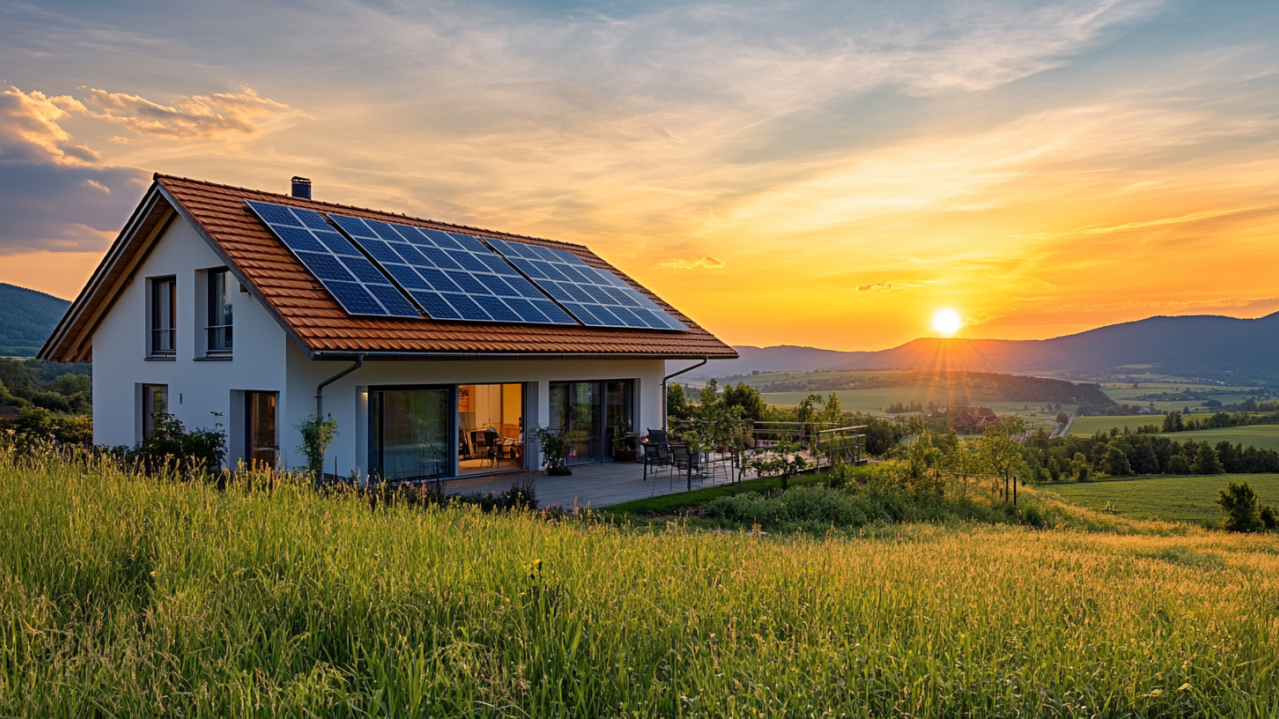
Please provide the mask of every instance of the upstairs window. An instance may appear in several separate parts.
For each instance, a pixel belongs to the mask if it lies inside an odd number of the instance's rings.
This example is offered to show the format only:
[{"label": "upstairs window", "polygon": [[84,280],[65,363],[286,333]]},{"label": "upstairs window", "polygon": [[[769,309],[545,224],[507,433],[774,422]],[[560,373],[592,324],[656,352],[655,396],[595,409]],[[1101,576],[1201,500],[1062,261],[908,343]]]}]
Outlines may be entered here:
[{"label": "upstairs window", "polygon": [[233,314],[227,291],[228,279],[227,269],[209,270],[207,279],[208,291],[208,299],[207,350],[209,354],[229,354],[233,347]]},{"label": "upstairs window", "polygon": [[173,277],[151,279],[150,316],[150,355],[157,357],[174,357],[176,349],[176,282]]}]

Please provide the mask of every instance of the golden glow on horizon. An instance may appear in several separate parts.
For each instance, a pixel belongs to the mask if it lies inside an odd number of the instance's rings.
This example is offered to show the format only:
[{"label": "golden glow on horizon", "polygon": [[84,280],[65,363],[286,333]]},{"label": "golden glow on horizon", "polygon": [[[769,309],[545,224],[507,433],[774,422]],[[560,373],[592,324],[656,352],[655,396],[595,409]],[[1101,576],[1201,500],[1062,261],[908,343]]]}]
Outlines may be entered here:
[{"label": "golden glow on horizon", "polygon": [[964,325],[964,319],[953,309],[946,308],[938,310],[933,316],[932,321],[932,327],[935,331],[944,336],[951,336],[958,332]]}]

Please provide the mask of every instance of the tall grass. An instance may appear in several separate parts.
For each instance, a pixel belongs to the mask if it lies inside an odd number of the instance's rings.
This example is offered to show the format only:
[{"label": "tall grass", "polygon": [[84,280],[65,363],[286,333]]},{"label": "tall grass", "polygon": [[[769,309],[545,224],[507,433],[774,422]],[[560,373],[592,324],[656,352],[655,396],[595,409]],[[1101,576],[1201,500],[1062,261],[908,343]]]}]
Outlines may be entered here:
[{"label": "tall grass", "polygon": [[281,477],[227,487],[146,478],[88,459],[21,461],[0,452],[0,715],[9,716],[627,716],[1272,716],[1279,712],[1279,551],[1271,540],[1200,533],[1171,537],[1046,532],[1014,527],[919,527],[888,540],[698,533],[668,524],[649,532],[587,521],[550,522],[535,514],[487,515],[474,510],[371,506],[356,496],[324,497]]}]

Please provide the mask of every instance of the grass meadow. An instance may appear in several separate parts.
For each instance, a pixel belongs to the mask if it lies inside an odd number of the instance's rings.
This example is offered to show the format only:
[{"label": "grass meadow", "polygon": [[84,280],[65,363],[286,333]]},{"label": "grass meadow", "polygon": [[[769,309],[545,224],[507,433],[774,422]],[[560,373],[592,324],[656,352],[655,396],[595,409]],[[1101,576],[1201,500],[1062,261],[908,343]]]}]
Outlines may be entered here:
[{"label": "grass meadow", "polygon": [[1104,509],[1108,504],[1123,517],[1183,522],[1219,524],[1225,516],[1215,502],[1219,492],[1233,482],[1247,482],[1258,495],[1259,503],[1279,507],[1279,474],[1224,474],[1207,476],[1167,476],[1115,479],[1044,486],[1047,490],[1076,505],[1095,510]]},{"label": "grass meadow", "polygon": [[703,532],[672,522],[650,528],[587,519],[551,520],[539,514],[485,515],[472,510],[374,506],[356,496],[325,497],[284,479],[255,476],[226,488],[135,475],[107,463],[56,460],[22,461],[0,451],[0,715],[29,717],[266,716],[757,717],[895,716],[1264,717],[1279,713],[1279,552],[1272,539],[1211,533],[1185,526],[1120,522],[1124,534],[963,525],[908,525],[872,538]]}]

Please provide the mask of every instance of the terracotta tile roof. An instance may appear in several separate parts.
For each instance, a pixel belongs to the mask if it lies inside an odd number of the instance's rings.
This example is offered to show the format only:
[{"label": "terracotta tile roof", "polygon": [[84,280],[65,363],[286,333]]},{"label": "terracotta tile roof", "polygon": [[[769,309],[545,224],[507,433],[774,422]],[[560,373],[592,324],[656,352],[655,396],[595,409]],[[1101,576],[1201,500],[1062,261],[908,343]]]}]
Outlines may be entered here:
[{"label": "terracotta tile roof", "polygon": [[[273,311],[285,327],[309,352],[327,355],[358,352],[397,353],[628,355],[652,357],[686,357],[735,358],[738,353],[681,313],[582,246],[406,217],[401,215],[294,198],[287,196],[156,174],[156,183],[174,202],[178,211],[189,218]],[[349,317],[318,282],[244,205],[248,198],[423,227],[466,232],[474,236],[498,238],[568,250],[592,266],[613,271],[690,327],[689,333],[568,326],[538,326],[434,321],[430,320]]]}]

